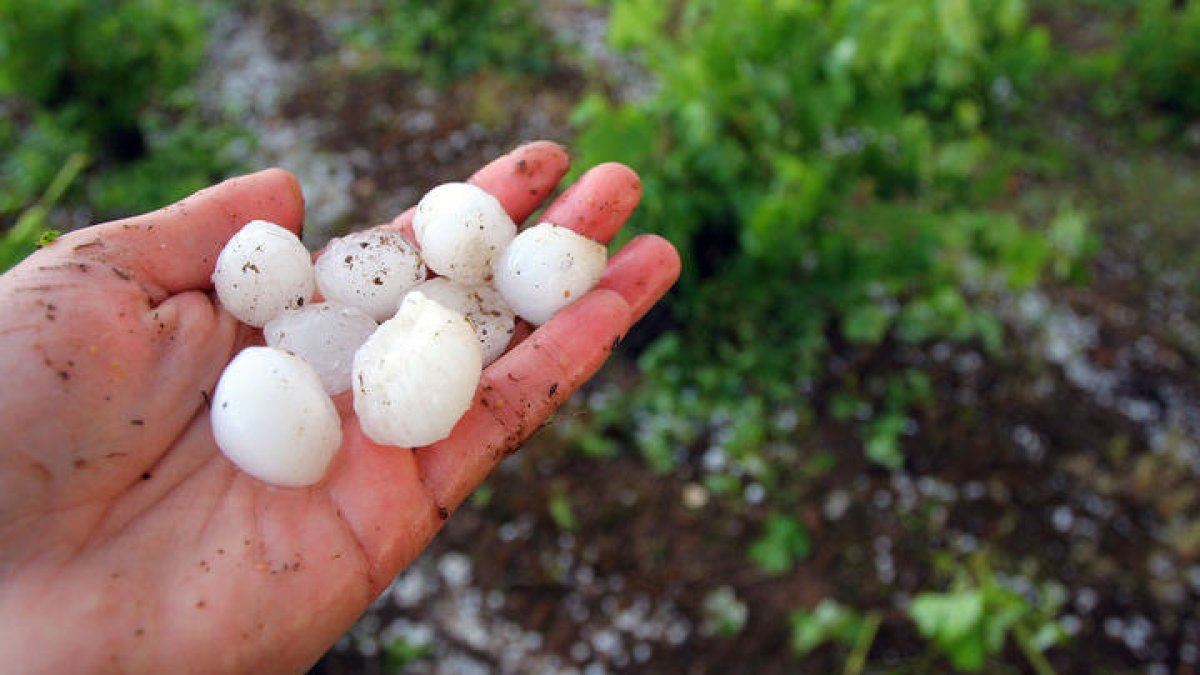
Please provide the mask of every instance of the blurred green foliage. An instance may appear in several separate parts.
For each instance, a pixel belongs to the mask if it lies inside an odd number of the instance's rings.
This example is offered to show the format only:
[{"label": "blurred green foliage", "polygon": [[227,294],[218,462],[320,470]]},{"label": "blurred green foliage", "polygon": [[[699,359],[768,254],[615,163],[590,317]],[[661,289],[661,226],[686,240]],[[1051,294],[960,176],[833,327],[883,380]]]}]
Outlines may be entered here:
[{"label": "blurred green foliage", "polygon": [[762,534],[750,545],[749,556],[761,569],[770,574],[780,574],[789,572],[801,561],[808,557],[811,551],[811,535],[802,522],[788,515],[777,514],[768,517],[764,524]]},{"label": "blurred green foliage", "polygon": [[1125,36],[1121,47],[1120,58],[1125,70],[1128,100],[1156,107],[1180,124],[1194,123],[1200,112],[1200,3],[1195,0],[1145,0],[1138,4],[1135,28]]},{"label": "blurred green foliage", "polygon": [[553,521],[560,531],[573,532],[579,528],[579,523],[568,495],[561,485],[556,485],[547,504],[547,510]]},{"label": "blurred green foliage", "polygon": [[735,590],[729,586],[720,586],[706,594],[701,604],[703,619],[701,628],[704,634],[725,637],[732,637],[741,633],[745,627],[749,612],[747,606],[737,595]]},{"label": "blurred green foliage", "polygon": [[414,73],[430,85],[443,87],[484,70],[515,77],[546,75],[553,65],[554,43],[535,17],[538,4],[529,0],[449,0],[433,3],[410,0],[356,0],[341,5],[349,12],[338,28],[341,37],[356,53],[366,67],[393,69]]},{"label": "blurred green foliage", "polygon": [[1194,128],[1200,111],[1200,3],[1195,0],[1089,0],[1083,3],[1069,3],[1062,0],[1041,0],[1061,18],[1081,14],[1093,23],[1092,32],[1103,36],[1107,46],[1078,50],[1062,49],[1061,58],[1064,69],[1085,85],[1093,100],[1095,110],[1106,122],[1119,124],[1118,128],[1142,141],[1158,142]]},{"label": "blurred green foliage", "polygon": [[235,168],[222,150],[235,132],[227,127],[210,125],[201,120],[192,80],[205,52],[207,17],[201,5],[160,0],[0,0],[0,129],[0,223],[7,223],[42,194],[70,157],[83,152],[92,160],[63,200],[85,202],[95,217],[128,215],[164,205],[214,181]]},{"label": "blurred green foliage", "polygon": [[988,567],[984,556],[976,556],[965,566],[955,564],[955,580],[947,592],[923,592],[913,597],[908,613],[922,635],[932,641],[957,669],[976,672],[982,669],[987,658],[1000,653],[1010,635],[1017,643],[1033,670],[1041,675],[1054,672],[1042,655],[1043,651],[1064,639],[1066,634],[1056,619],[1066,600],[1066,591],[1059,585],[1046,585],[1033,601],[1001,584]]},{"label": "blurred green foliage", "polygon": [[78,153],[68,158],[45,192],[36,203],[24,210],[11,227],[0,239],[0,271],[7,270],[19,262],[38,247],[51,243],[60,235],[59,231],[49,228],[47,216],[50,209],[56,205],[87,163],[87,157]]},{"label": "blurred green foliage", "polygon": [[433,655],[433,649],[430,644],[423,642],[413,642],[403,636],[399,636],[386,643],[384,647],[384,656],[389,672],[403,672],[405,668],[413,664],[429,658]]},{"label": "blurred green foliage", "polygon": [[990,207],[1009,198],[1013,173],[1023,160],[1019,139],[1008,133],[1034,98],[1050,54],[1048,34],[1030,25],[1024,0],[754,0],[738,4],[708,0],[671,4],[640,0],[613,1],[609,40],[641,63],[656,85],[653,95],[619,104],[595,93],[577,107],[579,167],[615,159],[637,167],[646,184],[644,202],[627,234],[653,230],[670,238],[684,255],[684,276],[670,303],[676,329],[656,342],[641,358],[650,383],[630,400],[629,412],[640,420],[637,437],[652,466],[669,470],[682,448],[712,437],[737,462],[772,441],[771,417],[777,410],[804,407],[807,396],[831,377],[843,379],[832,388],[855,395],[869,414],[856,417],[869,457],[893,469],[901,464],[899,437],[908,426],[907,409],[922,400],[928,384],[887,370],[837,375],[827,362],[835,352],[869,351],[890,342],[914,344],[941,339],[975,342],[988,351],[1000,348],[1004,333],[997,319],[976,301],[984,295],[1030,287],[1049,275],[1071,277],[1087,244],[1085,218],[1068,207],[1050,223],[1026,223]]},{"label": "blurred green foliage", "polygon": [[847,675],[862,672],[869,650],[882,619],[879,612],[862,613],[826,597],[814,610],[796,610],[790,616],[792,649],[798,655],[803,656],[825,644],[840,644],[852,649],[843,670]]}]

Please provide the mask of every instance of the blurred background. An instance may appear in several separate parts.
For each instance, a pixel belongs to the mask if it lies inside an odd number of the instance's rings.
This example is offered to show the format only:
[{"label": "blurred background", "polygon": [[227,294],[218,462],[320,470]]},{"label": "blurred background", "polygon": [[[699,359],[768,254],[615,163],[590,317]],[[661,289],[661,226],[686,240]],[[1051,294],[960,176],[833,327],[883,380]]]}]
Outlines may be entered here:
[{"label": "blurred background", "polygon": [[390,219],[437,183],[458,179],[523,140],[549,137],[569,147],[577,174],[600,161],[625,161],[644,176],[646,199],[627,232],[661,232],[684,253],[684,277],[666,302],[627,339],[610,364],[451,518],[444,533],[314,668],[315,673],[752,672],[1196,673],[1200,654],[1200,402],[1196,372],[1200,356],[1200,2],[1193,0],[443,0],[284,0],[181,3],[164,0],[0,0],[0,256],[7,267],[58,231],[158,207],[231,174],[279,164],[298,174],[308,198],[307,243]]}]

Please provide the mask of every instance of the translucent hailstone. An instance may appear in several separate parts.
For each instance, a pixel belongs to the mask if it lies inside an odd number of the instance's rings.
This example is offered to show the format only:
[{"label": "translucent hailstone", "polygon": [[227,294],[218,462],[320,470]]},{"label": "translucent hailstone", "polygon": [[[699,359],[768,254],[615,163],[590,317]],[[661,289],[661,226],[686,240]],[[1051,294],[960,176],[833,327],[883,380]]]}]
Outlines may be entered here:
[{"label": "translucent hailstone", "polygon": [[481,349],[474,330],[462,314],[449,309],[416,291],[405,297],[395,317],[383,323],[356,353],[353,366],[354,406],[364,433],[378,444],[406,447],[424,446],[447,437],[472,402],[482,369]]},{"label": "translucent hailstone", "polygon": [[314,290],[314,273],[310,254],[295,234],[284,228],[266,221],[256,220],[246,224],[228,242],[219,255],[212,278],[220,303],[234,316],[245,323],[259,328],[282,311],[300,307],[312,297]]},{"label": "translucent hailstone", "polygon": [[396,231],[376,228],[332,240],[315,264],[317,286],[326,300],[359,308],[378,322],[391,318],[405,291],[426,278],[426,270],[415,248]]},{"label": "translucent hailstone", "polygon": [[488,365],[503,354],[515,330],[515,316],[498,292],[489,286],[465,286],[444,277],[438,277],[424,282],[414,288],[430,299],[465,316],[474,328],[481,346],[484,366]]},{"label": "translucent hailstone", "polygon": [[438,274],[467,285],[479,285],[490,280],[492,262],[516,235],[516,226],[497,199],[479,187],[464,183],[447,183],[434,188],[421,199],[413,219],[413,229],[423,257],[429,268]]},{"label": "translucent hailstone", "polygon": [[277,349],[256,346],[244,349],[226,367],[212,397],[211,423],[215,440],[224,454],[243,471],[263,481],[277,485],[295,487],[319,483],[341,442],[341,429],[338,413],[313,369],[300,358]]},{"label": "translucent hailstone", "polygon": [[520,233],[496,261],[494,271],[494,284],[510,307],[521,317],[536,325],[543,324],[562,308],[587,292],[599,281],[606,265],[606,250],[604,246],[566,228],[549,223],[541,223]]},{"label": "translucent hailstone", "polygon": [[282,313],[264,326],[264,335],[268,346],[286,351],[299,357],[314,368],[327,394],[335,395],[348,390],[351,385],[351,373],[354,353],[378,327],[376,321],[358,308],[327,302],[310,304],[300,309]]}]

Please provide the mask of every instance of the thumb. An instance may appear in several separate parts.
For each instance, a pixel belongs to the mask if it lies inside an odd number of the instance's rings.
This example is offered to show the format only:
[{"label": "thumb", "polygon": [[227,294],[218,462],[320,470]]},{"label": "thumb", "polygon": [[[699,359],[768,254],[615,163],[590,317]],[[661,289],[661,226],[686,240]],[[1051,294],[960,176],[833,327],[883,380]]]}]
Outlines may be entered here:
[{"label": "thumb", "polygon": [[271,221],[298,234],[303,223],[304,203],[300,186],[292,174],[282,169],[271,169],[232,179],[196,193],[175,204],[148,214],[102,224],[73,233],[70,240],[76,248],[96,241],[104,251],[107,262],[118,265],[148,289],[169,295],[189,290],[205,290],[211,287],[210,278],[219,252],[232,235],[248,221],[258,219]]}]

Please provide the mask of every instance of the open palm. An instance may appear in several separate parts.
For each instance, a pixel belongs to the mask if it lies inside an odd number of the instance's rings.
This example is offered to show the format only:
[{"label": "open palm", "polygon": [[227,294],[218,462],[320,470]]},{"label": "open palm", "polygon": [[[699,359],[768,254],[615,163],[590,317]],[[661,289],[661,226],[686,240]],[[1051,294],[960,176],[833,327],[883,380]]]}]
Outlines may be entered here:
[{"label": "open palm", "polygon": [[[220,247],[246,220],[266,219],[298,231],[304,210],[299,188],[287,172],[273,170],[223,183],[159,212],[76,231],[35,254],[0,279],[0,371],[7,375],[0,402],[0,661],[20,671],[298,671],[315,661],[401,569],[419,554],[449,515],[484,477],[605,361],[615,343],[676,279],[680,261],[671,246],[657,236],[638,237],[613,257],[600,284],[485,370],[472,407],[445,441],[415,450],[379,446],[362,436],[345,396],[339,399],[345,441],[324,482],[309,489],[275,489],[240,472],[218,452],[211,435],[207,402],[221,371],[237,349],[260,338],[213,303],[209,278]],[[641,185],[631,170],[606,164],[591,170],[549,207],[543,218],[607,242],[640,200]],[[486,166],[470,179],[496,196],[518,223],[528,217],[554,189],[567,169],[567,155],[553,143],[526,145]],[[385,227],[409,229],[409,213]]]}]

